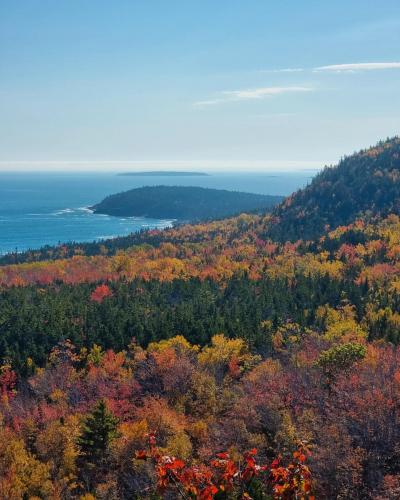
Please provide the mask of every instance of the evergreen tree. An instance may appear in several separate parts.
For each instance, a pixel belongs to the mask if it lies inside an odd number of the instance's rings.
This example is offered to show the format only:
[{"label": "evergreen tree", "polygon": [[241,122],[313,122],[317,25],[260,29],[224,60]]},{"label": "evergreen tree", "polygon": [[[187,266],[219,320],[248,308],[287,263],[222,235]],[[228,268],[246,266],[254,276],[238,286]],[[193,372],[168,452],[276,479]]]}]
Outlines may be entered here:
[{"label": "evergreen tree", "polygon": [[117,420],[107,408],[104,400],[102,398],[95,406],[92,411],[86,418],[82,426],[82,431],[77,443],[80,450],[80,456],[78,462],[79,469],[81,473],[81,478],[89,492],[102,476],[105,471],[109,469],[108,465],[109,459],[109,446],[112,440],[117,437]]}]

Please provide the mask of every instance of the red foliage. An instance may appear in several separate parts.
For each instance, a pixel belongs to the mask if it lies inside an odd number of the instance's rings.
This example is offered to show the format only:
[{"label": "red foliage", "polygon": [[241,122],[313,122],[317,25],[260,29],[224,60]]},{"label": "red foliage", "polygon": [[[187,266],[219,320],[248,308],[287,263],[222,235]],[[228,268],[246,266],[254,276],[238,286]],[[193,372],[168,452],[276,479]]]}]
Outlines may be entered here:
[{"label": "red foliage", "polygon": [[99,303],[102,303],[105,298],[108,297],[112,296],[112,292],[109,287],[108,285],[104,284],[97,286],[90,296],[91,301]]},{"label": "red foliage", "polygon": [[241,373],[239,362],[237,358],[235,357],[233,357],[229,362],[228,366],[228,370],[231,377],[236,379],[240,377]]},{"label": "red foliage", "polygon": [[161,494],[171,489],[186,499],[185,492],[200,500],[212,500],[216,494],[232,491],[239,494],[238,498],[247,499],[251,498],[248,492],[251,480],[258,475],[265,491],[273,495],[274,499],[284,499],[299,498],[311,500],[315,497],[311,496],[311,474],[309,469],[304,463],[309,452],[300,447],[293,455],[293,461],[286,467],[281,464],[281,458],[276,459],[269,465],[258,465],[256,460],[257,450],[253,449],[244,454],[244,463],[235,463],[226,452],[217,454],[216,459],[212,460],[209,465],[199,465],[190,466],[178,458],[163,455],[157,450],[155,432],[148,434],[149,446],[149,452],[141,450],[136,453],[136,460],[151,460],[154,464],[157,480],[157,489]]},{"label": "red foliage", "polygon": [[8,399],[12,398],[15,394],[15,389],[17,380],[17,376],[15,372],[8,366],[0,367],[0,394],[7,397]]}]

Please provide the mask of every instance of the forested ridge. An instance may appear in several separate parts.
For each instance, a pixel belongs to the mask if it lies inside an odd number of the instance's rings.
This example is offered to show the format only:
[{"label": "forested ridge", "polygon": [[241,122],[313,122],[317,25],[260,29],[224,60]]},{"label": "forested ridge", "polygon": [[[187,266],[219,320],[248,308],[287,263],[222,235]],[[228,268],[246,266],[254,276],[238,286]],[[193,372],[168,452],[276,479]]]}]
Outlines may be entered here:
[{"label": "forested ridge", "polygon": [[[400,143],[396,137],[343,160],[338,167],[325,170],[306,188],[285,201],[273,214],[244,214],[232,218],[153,231],[96,245],[69,245],[23,255],[19,265],[3,259],[0,275],[0,499],[153,499],[157,498],[236,499],[392,499],[400,497],[400,239],[398,162]],[[347,205],[341,191],[345,184],[353,204]]]},{"label": "forested ridge", "polygon": [[313,179],[310,185],[289,197],[275,210],[274,214],[278,220],[270,229],[270,236],[282,240],[313,239],[323,234],[326,229],[349,224],[357,217],[373,215],[385,215],[392,213],[399,215],[400,211],[400,138],[396,137],[379,143],[374,147],[343,158],[336,167],[327,167]]},{"label": "forested ridge", "polygon": [[267,210],[283,200],[281,196],[273,196],[234,191],[185,186],[161,186],[147,186],[111,195],[92,207],[95,213],[117,216],[144,216],[154,218],[170,218],[188,222],[232,216],[246,211]]}]

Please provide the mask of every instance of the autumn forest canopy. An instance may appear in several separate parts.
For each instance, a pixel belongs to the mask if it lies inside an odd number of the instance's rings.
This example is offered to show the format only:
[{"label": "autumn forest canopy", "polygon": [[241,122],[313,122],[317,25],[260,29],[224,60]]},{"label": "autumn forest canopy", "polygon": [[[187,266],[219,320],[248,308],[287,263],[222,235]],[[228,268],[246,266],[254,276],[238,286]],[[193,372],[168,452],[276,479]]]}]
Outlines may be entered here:
[{"label": "autumn forest canopy", "polygon": [[400,139],[396,137],[342,159],[337,166],[325,168],[312,182],[267,212],[257,205],[257,213],[203,220],[166,229],[146,231],[126,237],[94,243],[62,245],[1,257],[0,264],[0,499],[214,499],[399,499],[400,493]]}]

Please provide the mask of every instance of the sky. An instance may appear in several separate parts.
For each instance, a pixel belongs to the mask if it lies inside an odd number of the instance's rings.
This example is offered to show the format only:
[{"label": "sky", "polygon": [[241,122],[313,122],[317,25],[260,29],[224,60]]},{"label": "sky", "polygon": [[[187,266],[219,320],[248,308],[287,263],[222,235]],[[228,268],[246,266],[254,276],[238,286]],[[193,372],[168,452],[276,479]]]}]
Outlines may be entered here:
[{"label": "sky", "polygon": [[197,168],[224,170],[273,170],[317,168],[335,162],[342,156],[400,132],[400,0],[107,0],[0,0],[0,170],[63,170]]}]

